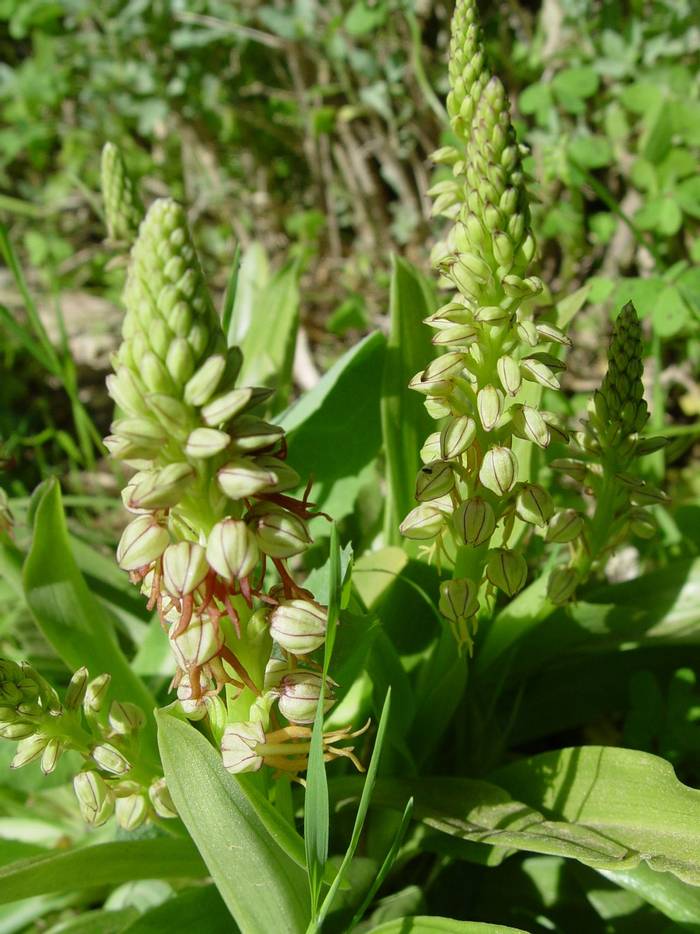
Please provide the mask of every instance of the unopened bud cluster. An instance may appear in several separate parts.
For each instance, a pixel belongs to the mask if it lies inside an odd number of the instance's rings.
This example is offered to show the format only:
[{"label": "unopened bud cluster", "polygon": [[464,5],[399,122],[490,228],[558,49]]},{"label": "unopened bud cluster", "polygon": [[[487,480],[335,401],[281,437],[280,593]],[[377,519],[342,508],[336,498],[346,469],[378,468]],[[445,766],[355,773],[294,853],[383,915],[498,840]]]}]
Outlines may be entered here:
[{"label": "unopened bud cluster", "polygon": [[31,666],[0,658],[0,737],[17,741],[17,750],[10,767],[19,768],[38,759],[45,775],[53,772],[63,752],[71,749],[84,758],[84,767],[75,777],[73,783],[81,814],[87,823],[98,826],[104,823],[114,814],[121,827],[133,831],[149,819],[177,817],[162,775],[155,767],[145,763],[140,750],[139,733],[145,722],[144,712],[136,705],[128,702],[108,701],[110,675],[104,674],[90,680],[87,669],[81,668],[73,676],[61,701],[57,692]]},{"label": "unopened bud cluster", "polygon": [[105,212],[106,225],[109,238],[114,241],[130,243],[143,216],[143,208],[133,181],[128,172],[119,149],[112,142],[107,142],[102,150],[101,165],[101,182]]},{"label": "unopened bud cluster", "polygon": [[663,437],[639,437],[649,417],[643,394],[643,347],[640,324],[634,306],[630,301],[621,311],[614,324],[608,355],[608,368],[600,389],[594,393],[583,430],[574,434],[570,444],[570,457],[552,460],[552,467],[581,487],[591,504],[589,511],[563,510],[551,531],[552,541],[568,543],[569,547],[569,565],[555,569],[549,578],[548,595],[553,604],[561,604],[573,599],[578,584],[617,547],[631,535],[640,538],[653,538],[657,531],[654,516],[644,507],[669,501],[666,494],[629,472],[636,459],[661,449],[667,442]]},{"label": "unopened bud cluster", "polygon": [[[118,563],[137,582],[159,613],[177,665],[173,684],[185,713],[194,720],[208,716],[220,726],[233,716],[240,727],[241,702],[230,717],[219,696],[226,685],[226,700],[245,698],[249,718],[267,730],[275,701],[279,715],[299,727],[312,721],[318,700],[317,678],[307,657],[325,643],[326,609],[294,581],[286,562],[305,551],[311,542],[307,521],[314,515],[313,504],[290,494],[301,484],[298,474],[287,464],[284,430],[259,415],[260,405],[272,394],[269,389],[237,385],[243,359],[238,347],[228,347],[218,315],[212,305],[182,207],[168,198],[151,205],[132,250],[124,298],[126,309],[122,341],[107,388],[121,411],[106,442],[112,454],[136,470],[123,492],[124,506],[135,516],[124,531],[117,552]],[[265,668],[272,657],[281,668],[278,683],[266,685]],[[279,583],[266,586],[266,572],[272,565]],[[296,754],[288,760],[297,771],[303,758]],[[258,768],[261,760],[254,756],[244,768]],[[333,697],[329,684],[325,699]]]},{"label": "unopened bud cluster", "polygon": [[[561,364],[550,345],[570,343],[555,325],[533,318],[533,307],[545,287],[530,271],[537,250],[530,226],[528,199],[519,145],[513,133],[506,94],[501,81],[487,72],[474,0],[458,0],[452,23],[448,112],[460,146],[440,149],[434,160],[452,167],[452,177],[433,187],[434,213],[454,220],[447,239],[436,246],[432,256],[445,284],[454,290],[452,298],[425,321],[435,331],[433,342],[440,354],[412,379],[410,387],[424,395],[427,412],[439,422],[439,430],[429,436],[420,455],[424,464],[416,483],[417,507],[406,517],[400,529],[408,537],[430,543],[430,549],[451,558],[449,547],[480,550],[468,563],[470,577],[461,579],[458,558],[454,568],[459,578],[445,585],[441,607],[461,640],[469,642],[479,607],[478,592],[485,581],[512,597],[526,582],[527,570],[524,560],[507,546],[516,518],[544,529],[553,517],[553,504],[542,487],[521,482],[520,467],[512,442],[517,437],[545,449],[552,440],[568,439],[555,416],[534,403],[527,384],[558,390]],[[498,529],[500,548],[489,550],[490,540]]]}]

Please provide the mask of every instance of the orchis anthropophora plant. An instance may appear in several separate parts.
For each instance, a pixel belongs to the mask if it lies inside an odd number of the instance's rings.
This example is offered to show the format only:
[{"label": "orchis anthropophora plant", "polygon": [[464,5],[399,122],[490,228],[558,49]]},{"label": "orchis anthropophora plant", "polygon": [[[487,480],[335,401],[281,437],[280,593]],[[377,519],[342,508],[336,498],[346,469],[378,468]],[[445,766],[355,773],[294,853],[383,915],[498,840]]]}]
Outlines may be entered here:
[{"label": "orchis anthropophora plant", "polygon": [[0,737],[18,741],[17,750],[11,764],[12,768],[19,768],[39,758],[44,774],[54,771],[62,753],[68,749],[78,753],[84,758],[84,768],[74,777],[73,784],[83,820],[99,827],[115,814],[120,827],[133,831],[148,819],[172,818],[177,816],[164,781],[160,764],[149,757],[139,740],[139,733],[145,722],[144,712],[136,704],[116,701],[106,704],[110,675],[103,674],[91,680],[86,668],[79,669],[73,676],[61,701],[56,690],[30,666],[0,658]]},{"label": "orchis anthropophora plant", "polygon": [[[113,455],[137,470],[123,491],[124,505],[135,517],[124,531],[117,552],[118,561],[158,611],[177,664],[173,685],[186,715],[192,719],[208,718],[208,729],[221,748],[225,767],[233,772],[256,770],[264,763],[294,773],[305,769],[311,731],[322,687],[326,706],[332,705],[334,683],[324,679],[310,656],[324,644],[328,612],[294,578],[286,562],[306,550],[311,542],[306,522],[314,515],[313,504],[289,494],[301,483],[298,474],[287,464],[284,430],[255,414],[272,391],[259,387],[236,386],[243,359],[239,347],[229,347],[207,290],[182,207],[171,199],[160,199],[149,208],[131,253],[124,298],[123,338],[107,388],[121,411],[106,442]],[[324,736],[325,756],[347,756],[354,760],[351,748],[336,745],[353,734],[344,729]],[[105,191],[119,188],[106,179]],[[278,581],[269,585],[271,567]],[[118,205],[110,213],[120,216]]]},{"label": "orchis anthropophora plant", "polygon": [[631,534],[650,539],[658,532],[653,517],[644,506],[668,502],[666,494],[628,472],[634,461],[663,447],[667,439],[660,437],[639,438],[649,416],[643,394],[641,329],[633,303],[627,303],[615,321],[608,356],[608,369],[600,389],[595,392],[583,430],[575,435],[570,446],[572,457],[553,460],[552,466],[566,474],[580,485],[593,505],[592,511],[563,510],[557,522],[558,534],[553,540],[570,543],[570,559],[567,567],[558,567],[551,573],[548,583],[548,597],[554,604],[561,604],[573,598],[577,586],[604,563],[614,549]]},{"label": "orchis anthropophora plant", "polygon": [[480,609],[494,586],[512,597],[526,583],[527,565],[521,553],[509,544],[516,518],[542,528],[552,519],[554,508],[550,496],[541,486],[523,481],[513,439],[523,439],[545,449],[553,437],[567,439],[555,416],[539,408],[537,387],[560,388],[556,373],[563,365],[541,345],[570,343],[557,327],[533,317],[533,310],[545,287],[531,272],[536,249],[529,221],[528,196],[521,162],[522,154],[511,124],[506,94],[500,79],[488,74],[474,0],[458,0],[452,23],[448,112],[459,146],[447,146],[435,153],[435,161],[452,167],[453,177],[433,187],[434,212],[455,220],[446,241],[438,244],[432,256],[443,281],[457,293],[425,322],[436,331],[432,342],[443,352],[412,380],[409,386],[425,395],[428,413],[442,423],[440,430],[429,436],[421,453],[424,465],[417,478],[416,497],[420,504],[404,519],[400,530],[409,538],[432,542],[428,550],[454,564],[453,579],[441,585],[440,609],[460,642],[470,646]]}]

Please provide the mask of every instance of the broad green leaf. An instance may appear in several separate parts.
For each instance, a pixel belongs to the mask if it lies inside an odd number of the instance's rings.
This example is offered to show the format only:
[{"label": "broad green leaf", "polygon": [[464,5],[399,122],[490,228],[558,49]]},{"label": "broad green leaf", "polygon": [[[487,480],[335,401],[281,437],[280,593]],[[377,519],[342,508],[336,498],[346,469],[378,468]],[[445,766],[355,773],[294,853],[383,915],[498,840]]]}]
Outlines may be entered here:
[{"label": "broad green leaf", "polygon": [[389,546],[375,551],[367,552],[355,561],[353,569],[353,582],[366,606],[371,609],[393,585],[408,562],[408,558],[403,549],[395,546]]},{"label": "broad green leaf", "polygon": [[57,851],[21,860],[0,868],[0,904],[32,896],[80,888],[113,885],[139,879],[170,878],[201,878],[207,874],[207,868],[190,840],[167,837],[156,839],[106,843],[63,851]]},{"label": "broad green leaf", "polygon": [[146,734],[154,742],[154,728],[152,713],[155,703],[141,680],[134,674],[115,637],[113,629],[101,605],[91,592],[81,574],[71,551],[62,507],[60,487],[54,479],[45,482],[36,502],[33,540],[22,571],[26,600],[39,627],[66,665],[73,671],[85,664],[93,677],[106,671],[111,675],[110,696],[116,699],[133,701],[142,707],[147,717]]},{"label": "broad green leaf", "polygon": [[588,66],[566,68],[558,72],[552,80],[552,86],[555,92],[563,97],[587,98],[595,94],[599,84],[599,77],[593,67]]},{"label": "broad green leaf", "polygon": [[122,929],[123,934],[175,934],[180,931],[205,932],[209,934],[236,934],[240,930],[232,921],[230,914],[215,886],[209,885],[202,887],[186,889],[175,897],[148,911]]},{"label": "broad green leaf", "polygon": [[[634,750],[591,746],[560,750],[525,759],[499,770],[492,777],[518,799],[573,828],[588,828],[625,852],[620,869],[634,868],[643,860],[655,871],[671,873],[687,883],[700,886],[700,790],[691,789],[679,782],[671,765],[659,757]],[[602,865],[596,868],[615,870],[615,865]]]},{"label": "broad green leaf", "polygon": [[361,478],[362,471],[373,462],[381,446],[381,432],[379,402],[381,377],[386,341],[381,333],[375,332],[364,339],[340,358],[329,370],[315,387],[275,420],[287,430],[289,463],[305,478],[314,477],[312,499],[338,520],[352,510],[358,491],[367,478]]},{"label": "broad green leaf", "polygon": [[229,346],[241,344],[251,327],[256,310],[260,305],[260,298],[269,282],[270,278],[269,263],[264,247],[255,240],[246,250],[241,260],[235,283],[235,295],[227,336]]},{"label": "broad green leaf", "polygon": [[674,336],[686,326],[691,324],[693,320],[691,312],[682,295],[676,285],[668,285],[660,294],[651,316],[652,325],[655,333],[660,337],[667,338]]},{"label": "broad green leaf", "polygon": [[636,868],[617,872],[599,869],[600,874],[617,885],[638,895],[674,922],[700,924],[700,888],[684,884],[675,876],[667,872],[654,871],[645,863],[640,863]]},{"label": "broad green leaf", "polygon": [[290,260],[274,275],[256,300],[249,326],[240,344],[244,357],[240,378],[242,384],[271,386],[277,389],[272,408],[279,410],[285,405],[290,393],[292,378],[292,369],[298,324],[299,302],[298,280],[299,276],[299,263],[295,260]]},{"label": "broad green leaf", "polygon": [[126,930],[131,930],[130,923],[138,918],[139,912],[135,907],[128,907],[117,910],[100,910],[88,911],[51,927],[46,934],[121,934]]},{"label": "broad green leaf", "polygon": [[415,916],[395,920],[385,923],[371,929],[367,934],[529,934],[522,930],[495,924],[459,921],[446,918],[427,916]]},{"label": "broad green leaf", "polygon": [[309,918],[309,908],[306,896],[306,873],[275,842],[236,778],[224,769],[220,755],[195,728],[162,712],[157,712],[159,746],[167,783],[177,810],[196,844],[223,899],[237,923],[248,934],[267,934],[271,931],[294,934],[305,931]]},{"label": "broad green leaf", "polygon": [[420,464],[419,452],[427,435],[433,430],[433,424],[424,407],[422,396],[406,388],[414,374],[426,367],[434,355],[430,329],[421,322],[436,309],[437,302],[424,277],[404,260],[394,256],[390,294],[390,332],[385,358],[381,392],[381,408],[382,430],[386,462],[388,491],[385,510],[384,539],[387,545],[406,545],[398,530],[399,523],[415,504],[414,496],[416,477]]}]

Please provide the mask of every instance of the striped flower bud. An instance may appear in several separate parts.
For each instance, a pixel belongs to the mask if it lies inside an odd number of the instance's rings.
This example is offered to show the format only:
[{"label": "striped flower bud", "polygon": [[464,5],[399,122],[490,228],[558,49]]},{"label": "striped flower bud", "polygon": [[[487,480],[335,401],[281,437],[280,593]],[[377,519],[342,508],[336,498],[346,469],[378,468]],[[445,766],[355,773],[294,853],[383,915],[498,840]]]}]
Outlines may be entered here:
[{"label": "striped flower bud", "polygon": [[135,475],[125,489],[123,495],[125,506],[131,511],[170,508],[176,505],[182,498],[195,476],[195,471],[190,465],[183,463],[172,463],[161,469],[145,471]]},{"label": "striped flower bud", "polygon": [[217,476],[218,482],[224,493],[232,499],[237,500],[249,497],[264,491],[271,491],[278,482],[278,475],[273,469],[262,466],[252,459],[240,457],[233,459],[218,471]]},{"label": "striped flower bud", "polygon": [[74,710],[80,707],[84,700],[87,688],[89,674],[86,667],[82,667],[73,674],[70,680],[64,696],[64,707],[68,710]]},{"label": "striped flower bud", "polygon": [[517,479],[518,463],[515,455],[510,448],[495,446],[486,452],[479,473],[480,482],[489,490],[498,495],[503,495],[512,489]]},{"label": "striped flower bud", "polygon": [[516,395],[520,388],[522,380],[519,363],[512,357],[508,355],[501,356],[497,363],[497,370],[499,379],[504,390],[508,395],[512,396]]},{"label": "striped flower bud", "polygon": [[233,389],[217,397],[202,408],[201,415],[207,425],[214,426],[222,424],[229,421],[249,408],[262,403],[273,391],[269,389],[253,388],[245,388]]},{"label": "striped flower bud", "polygon": [[[323,679],[321,675],[311,671],[297,670],[284,676],[277,686],[278,700],[278,706],[281,714],[290,722],[303,725],[313,723],[318,706]],[[332,682],[326,678],[324,692],[324,712],[328,711],[333,705],[335,698]]]},{"label": "striped flower bud", "polygon": [[128,571],[137,570],[150,564],[161,556],[169,543],[170,536],[167,530],[150,515],[144,515],[136,518],[129,523],[122,534],[117,550],[117,562],[122,569]]},{"label": "striped flower bud", "polygon": [[584,520],[580,513],[573,509],[565,509],[556,513],[551,519],[548,526],[545,540],[550,543],[568,543],[580,536],[584,528]]},{"label": "striped flower bud", "polygon": [[197,543],[187,541],[183,541],[176,544],[169,545],[163,553],[163,583],[167,591],[173,596],[180,598],[194,591],[204,580],[209,570],[209,566],[205,549]]},{"label": "striped flower bud", "polygon": [[188,381],[185,386],[183,396],[186,403],[196,406],[203,406],[210,400],[220,383],[226,368],[226,358],[224,354],[214,354],[204,361],[200,367]]},{"label": "striped flower bud", "polygon": [[206,559],[211,566],[220,576],[229,581],[248,577],[258,563],[259,551],[255,536],[245,522],[237,519],[228,518],[216,524],[212,529],[207,540]]},{"label": "striped flower bud", "polygon": [[477,395],[477,407],[481,423],[483,427],[486,431],[490,431],[495,428],[500,418],[503,408],[503,396],[501,392],[491,385],[487,385],[480,390]]},{"label": "striped flower bud", "polygon": [[442,435],[438,432],[432,432],[425,441],[419,453],[421,461],[425,464],[430,463],[442,457],[441,452],[441,444],[440,439]]},{"label": "striped flower bud", "polygon": [[516,501],[516,512],[521,519],[534,525],[542,527],[547,523],[553,514],[554,504],[549,494],[540,485],[525,483],[519,490]]},{"label": "striped flower bud", "polygon": [[94,747],[91,754],[93,761],[104,771],[114,775],[124,775],[130,770],[131,766],[128,760],[114,745],[107,743],[101,743]]},{"label": "striped flower bud", "polygon": [[83,702],[83,707],[86,714],[93,714],[98,713],[103,709],[107,696],[111,680],[111,674],[105,673],[91,680],[86,688],[86,692]]},{"label": "striped flower bud", "polygon": [[185,447],[185,452],[188,457],[194,459],[204,459],[216,456],[229,446],[231,439],[227,433],[213,428],[201,427],[192,431],[188,437]]},{"label": "striped flower bud", "polygon": [[44,775],[51,774],[55,769],[57,765],[64,748],[60,740],[54,737],[49,740],[43,752],[41,759],[41,769]]},{"label": "striped flower bud", "polygon": [[551,434],[549,426],[539,411],[531,405],[513,405],[510,411],[513,431],[516,436],[532,442],[542,448],[546,448],[550,444]]},{"label": "striped flower bud", "polygon": [[427,540],[436,537],[444,527],[445,517],[442,511],[436,506],[424,503],[411,510],[400,525],[399,530],[405,537],[414,540]]},{"label": "striped flower bud", "polygon": [[475,614],[479,608],[478,599],[478,586],[474,581],[467,579],[454,579],[441,583],[440,588],[439,610],[443,617],[454,623],[462,622]]},{"label": "striped flower bud", "polygon": [[34,761],[43,755],[49,741],[45,735],[33,733],[19,740],[14,757],[11,761],[10,766],[13,769],[18,769]]},{"label": "striped flower bud", "polygon": [[122,735],[128,735],[136,732],[144,726],[145,722],[145,715],[142,709],[138,706],[130,702],[113,701],[110,707],[108,719],[110,727],[115,734]]},{"label": "striped flower bud", "polygon": [[461,455],[473,442],[476,436],[476,422],[468,416],[457,416],[451,418],[443,427],[439,435],[439,457],[444,460],[451,460]]},{"label": "striped flower bud", "polygon": [[81,814],[85,822],[93,826],[101,826],[111,817],[114,811],[114,796],[103,778],[94,769],[78,773],[73,780],[73,786],[78,802]]},{"label": "striped flower bud", "polygon": [[501,548],[493,551],[489,554],[486,567],[486,574],[489,581],[504,592],[510,597],[514,596],[524,586],[527,579],[527,565],[525,559],[518,553],[508,549]]},{"label": "striped flower bud", "polygon": [[486,543],[491,537],[495,529],[496,520],[494,511],[490,504],[480,497],[476,496],[465,501],[459,506],[454,515],[454,524],[464,543],[476,547]]},{"label": "striped flower bud", "polygon": [[284,559],[303,552],[312,541],[305,523],[301,518],[283,507],[272,504],[259,503],[246,515],[246,520],[255,537],[259,549],[271,558]]},{"label": "striped flower bud", "polygon": [[178,815],[167,787],[165,779],[161,778],[156,780],[149,786],[148,793],[151,804],[154,810],[159,817],[166,819],[177,818]]},{"label": "striped flower bud", "polygon": [[172,633],[180,623],[174,623],[169,636],[171,646],[178,664],[184,671],[188,671],[192,668],[200,667],[216,656],[223,646],[223,635],[220,628],[208,616],[193,619],[184,631],[175,637]]},{"label": "striped flower bud", "polygon": [[279,426],[271,424],[257,417],[248,415],[241,415],[234,423],[229,431],[234,447],[238,450],[244,452],[253,452],[268,448],[280,442],[284,436],[284,429]]},{"label": "striped flower bud", "polygon": [[233,774],[260,770],[263,763],[263,756],[256,753],[256,747],[265,743],[265,735],[262,725],[258,722],[240,722],[226,725],[221,741],[221,749],[224,768]]},{"label": "striped flower bud", "polygon": [[551,573],[548,579],[547,586],[547,597],[553,604],[559,606],[564,604],[573,598],[579,581],[576,571],[572,568],[556,568]]},{"label": "striped flower bud", "polygon": [[5,722],[0,727],[0,737],[11,740],[21,740],[33,736],[35,732],[36,728],[33,724],[26,722],[19,721],[12,723]]},{"label": "striped flower bud", "polygon": [[419,501],[429,501],[445,495],[453,489],[455,481],[453,471],[445,461],[434,461],[433,463],[423,466],[418,474],[416,483],[415,498]]},{"label": "striped flower bud", "polygon": [[117,822],[121,828],[127,831],[134,831],[144,823],[148,816],[148,803],[143,794],[128,794],[130,795],[117,797],[115,807],[115,815]]},{"label": "striped flower bud", "polygon": [[296,599],[283,601],[269,613],[269,631],[272,638],[284,649],[294,654],[307,654],[320,647],[325,640],[327,624],[327,610],[308,600]]},{"label": "striped flower bud", "polygon": [[136,233],[143,214],[143,209],[132,179],[128,173],[119,149],[112,142],[107,142],[103,148],[101,159],[101,185],[108,236],[114,241],[130,241]]}]

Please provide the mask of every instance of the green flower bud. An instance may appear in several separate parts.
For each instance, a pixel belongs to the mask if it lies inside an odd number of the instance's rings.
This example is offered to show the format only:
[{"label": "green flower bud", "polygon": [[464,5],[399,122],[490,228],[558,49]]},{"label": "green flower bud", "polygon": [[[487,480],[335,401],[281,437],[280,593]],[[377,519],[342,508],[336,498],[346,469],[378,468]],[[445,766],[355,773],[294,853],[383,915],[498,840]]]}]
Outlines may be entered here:
[{"label": "green flower bud", "polygon": [[122,367],[117,373],[111,374],[107,377],[106,382],[109,395],[119,407],[129,416],[137,416],[143,412],[143,392],[132,373],[127,369]]},{"label": "green flower bud", "polygon": [[550,574],[547,585],[547,596],[550,601],[557,606],[562,605],[569,601],[574,595],[578,582],[578,576],[576,572],[573,568],[556,568]]},{"label": "green flower bud", "polygon": [[469,499],[462,503],[454,514],[454,521],[455,527],[466,545],[477,547],[488,541],[495,530],[496,520],[494,511],[490,504],[480,497],[476,496]]},{"label": "green flower bud", "polygon": [[215,354],[208,358],[188,381],[184,389],[184,401],[190,405],[203,406],[210,400],[220,383],[226,367],[226,358],[224,354]]},{"label": "green flower bud", "polygon": [[177,818],[178,815],[167,787],[165,779],[162,778],[155,781],[149,786],[148,793],[151,804],[154,810],[159,817],[166,819]]},{"label": "green flower bud", "polygon": [[552,371],[549,366],[536,359],[530,358],[524,358],[520,364],[521,372],[524,378],[529,381],[536,382],[543,386],[556,390],[560,389],[560,384],[557,378]]},{"label": "green flower bud", "polygon": [[439,610],[443,617],[454,623],[459,623],[474,615],[479,608],[478,597],[478,586],[475,582],[468,579],[455,579],[441,583],[440,588]]},{"label": "green flower bud", "polygon": [[575,509],[564,509],[555,514],[550,521],[545,538],[546,541],[552,543],[568,543],[580,536],[584,528],[584,519]]},{"label": "green flower bud", "polygon": [[517,479],[518,467],[517,458],[510,448],[495,446],[485,454],[479,474],[480,482],[492,492],[498,495],[503,495],[512,489]]},{"label": "green flower bud", "polygon": [[510,412],[513,431],[518,437],[531,441],[543,449],[547,447],[551,440],[550,427],[537,409],[532,406],[519,404],[512,406]]},{"label": "green flower bud", "polygon": [[136,518],[129,523],[122,534],[117,550],[117,562],[122,569],[128,571],[137,570],[150,564],[162,555],[169,543],[170,537],[168,531],[162,526],[150,515],[144,515]]},{"label": "green flower bud", "polygon": [[264,687],[265,692],[277,687],[282,679],[290,670],[290,664],[288,659],[270,658],[265,668]]},{"label": "green flower bud", "polygon": [[477,395],[477,407],[483,428],[487,431],[493,430],[496,426],[501,416],[504,401],[502,393],[490,384],[480,389]]},{"label": "green flower bud", "polygon": [[567,347],[571,347],[573,342],[558,328],[546,322],[538,322],[535,326],[538,334],[541,340],[545,341],[558,343]]},{"label": "green flower bud", "polygon": [[514,596],[524,586],[527,579],[527,565],[525,560],[519,553],[502,548],[493,551],[489,554],[486,567],[486,574],[490,582],[503,591],[510,597]]},{"label": "green flower bud", "polygon": [[88,714],[93,714],[98,713],[103,709],[108,693],[111,680],[111,674],[105,673],[91,680],[87,686],[83,704],[84,711]]},{"label": "green flower bud", "polygon": [[114,435],[125,439],[141,449],[146,450],[151,450],[155,453],[167,442],[167,436],[162,426],[156,421],[145,416],[138,416],[119,419],[112,423],[111,429]]},{"label": "green flower bud", "polygon": [[308,600],[296,599],[283,601],[269,613],[269,631],[271,636],[283,649],[297,655],[310,653],[321,646],[325,640],[327,624],[327,610]]},{"label": "green flower bud", "polygon": [[240,722],[227,725],[222,736],[221,745],[223,764],[228,771],[235,774],[241,772],[258,771],[263,764],[263,756],[256,753],[256,747],[265,743],[265,736],[262,724],[255,722]]},{"label": "green flower bud", "polygon": [[284,492],[298,487],[300,483],[300,478],[298,473],[283,460],[277,457],[268,455],[259,455],[255,457],[255,463],[261,468],[272,470],[276,476],[276,480],[267,492]]},{"label": "green flower bud", "polygon": [[[278,699],[278,706],[281,714],[290,722],[303,725],[313,723],[318,706],[323,679],[321,675],[310,671],[298,670],[284,676],[277,687]],[[324,713],[332,707],[335,699],[332,682],[326,678],[324,694]]]},{"label": "green flower bud", "polygon": [[58,763],[60,757],[63,751],[63,746],[59,739],[55,738],[51,738],[46,745],[41,758],[41,770],[46,775],[51,774],[55,769]]},{"label": "green flower bud", "polygon": [[516,395],[520,388],[521,384],[521,375],[519,363],[511,356],[505,355],[500,357],[497,363],[497,370],[500,382],[505,392],[512,396]]},{"label": "green flower bud", "polygon": [[248,388],[233,389],[214,399],[201,409],[201,415],[207,425],[213,426],[223,424],[246,410],[259,404],[271,395],[272,389]]},{"label": "green flower bud", "polygon": [[67,710],[75,710],[81,706],[85,697],[89,675],[86,667],[82,667],[75,672],[71,678],[64,697],[64,705]]},{"label": "green flower bud", "polygon": [[516,513],[522,520],[537,526],[543,527],[551,517],[553,513],[554,505],[550,496],[540,485],[525,483],[519,491],[516,502]]},{"label": "green flower bud", "polygon": [[438,498],[448,493],[453,489],[455,480],[452,470],[445,461],[434,461],[433,463],[423,466],[417,476],[415,498],[419,501],[427,501]]},{"label": "green flower bud", "polygon": [[29,723],[18,721],[14,723],[5,723],[0,726],[0,737],[11,740],[21,740],[33,736],[37,727]]},{"label": "green flower bud", "polygon": [[127,171],[119,149],[112,142],[107,142],[103,148],[101,159],[101,185],[105,211],[105,217],[108,235],[112,240],[129,242],[136,233],[143,214],[143,208],[136,192],[134,184]]},{"label": "green flower bud", "polygon": [[131,766],[126,757],[114,746],[108,743],[101,743],[94,747],[91,754],[93,761],[104,771],[116,775],[124,775],[130,770]]},{"label": "green flower bud", "polygon": [[132,511],[170,508],[178,504],[195,476],[195,471],[190,465],[182,463],[172,463],[161,469],[148,470],[136,474],[124,490],[122,496],[126,508]]},{"label": "green flower bud", "polygon": [[[283,440],[285,432],[283,428],[266,422],[254,416],[244,415],[236,419],[229,432],[234,445],[240,452],[253,452],[268,448]],[[295,485],[298,481],[298,476]]]},{"label": "green flower bud", "polygon": [[225,432],[212,428],[201,427],[192,431],[187,440],[185,447],[185,452],[189,458],[202,459],[213,457],[225,450],[231,442],[230,436]]},{"label": "green flower bud", "polygon": [[269,491],[277,485],[278,475],[274,470],[261,466],[254,460],[242,457],[233,459],[218,471],[217,475],[218,483],[225,494],[235,500],[246,498],[264,491]]},{"label": "green flower bud", "polygon": [[141,794],[131,794],[126,796],[116,798],[115,815],[117,822],[121,828],[127,831],[134,831],[144,823],[148,815],[148,803],[145,797]]},{"label": "green flower bud", "polygon": [[658,526],[653,516],[645,510],[641,509],[635,509],[630,512],[629,519],[631,532],[636,536],[643,539],[653,539],[658,533]]},{"label": "green flower bud", "polygon": [[272,558],[287,558],[305,551],[311,541],[306,525],[302,519],[283,507],[272,504],[259,503],[247,515],[246,520],[254,535],[260,550]]},{"label": "green flower bud", "polygon": [[643,456],[654,453],[659,450],[668,445],[670,438],[662,437],[658,436],[639,439],[636,443],[634,450],[635,456]]},{"label": "green flower bud", "polygon": [[454,459],[461,455],[473,442],[476,436],[476,422],[467,416],[457,416],[450,419],[443,427],[439,435],[439,455],[441,459],[446,460]]},{"label": "green flower bud", "polygon": [[21,739],[18,743],[16,751],[10,765],[11,769],[18,769],[28,764],[42,756],[49,740],[46,736],[34,732]]},{"label": "green flower bud", "polygon": [[432,343],[437,347],[452,346],[465,346],[470,344],[473,340],[477,339],[478,334],[474,326],[470,324],[457,324],[441,328],[432,339]]},{"label": "green flower bud", "polygon": [[136,732],[144,726],[145,722],[145,715],[142,709],[135,704],[128,702],[113,701],[110,707],[109,714],[109,725],[114,733],[120,735],[128,735]]},{"label": "green flower bud", "polygon": [[496,325],[501,324],[511,319],[513,312],[501,306],[480,306],[475,313],[475,317],[481,324]]},{"label": "green flower bud", "polygon": [[109,819],[114,811],[114,797],[108,786],[99,773],[93,770],[78,772],[73,781],[73,785],[83,819],[92,826],[101,826]]},{"label": "green flower bud", "polygon": [[421,461],[425,464],[431,463],[441,457],[441,434],[437,431],[428,436],[421,449],[420,454]]},{"label": "green flower bud", "polygon": [[169,545],[163,553],[163,582],[167,592],[176,597],[182,597],[194,591],[204,580],[209,570],[205,549],[201,545],[191,542],[183,541],[176,544]]},{"label": "green flower bud", "polygon": [[445,522],[444,513],[436,506],[426,503],[418,506],[409,512],[399,527],[400,533],[411,540],[425,540],[435,538],[441,531]]},{"label": "green flower bud", "polygon": [[259,549],[254,535],[244,521],[228,518],[216,524],[209,534],[206,551],[206,560],[217,573],[227,581],[248,577],[259,561]]},{"label": "green flower bud", "polygon": [[[200,617],[192,620],[184,632],[177,636],[169,635],[170,643],[178,664],[184,671],[188,671],[192,668],[201,666],[216,656],[224,644],[223,635],[219,626],[213,623],[209,617]],[[175,623],[172,627],[173,631],[179,623]]]}]

